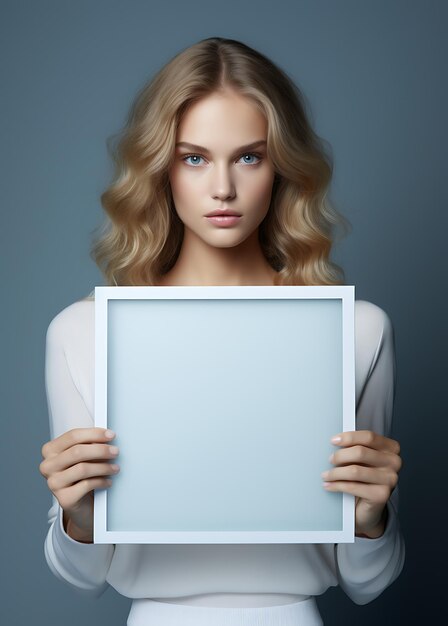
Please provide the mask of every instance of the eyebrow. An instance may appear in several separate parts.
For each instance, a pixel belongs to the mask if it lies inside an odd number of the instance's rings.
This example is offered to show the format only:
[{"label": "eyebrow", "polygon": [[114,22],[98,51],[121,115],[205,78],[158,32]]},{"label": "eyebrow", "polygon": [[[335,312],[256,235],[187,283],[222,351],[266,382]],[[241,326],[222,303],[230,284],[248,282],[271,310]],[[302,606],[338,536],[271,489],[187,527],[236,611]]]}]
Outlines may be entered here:
[{"label": "eyebrow", "polygon": [[[209,150],[205,147],[194,144],[187,142],[178,142],[174,147],[183,147],[191,150],[195,150],[203,152],[207,154],[210,154]],[[267,140],[259,140],[240,147],[235,150],[234,153],[248,151],[253,149],[262,145],[267,145]]]}]

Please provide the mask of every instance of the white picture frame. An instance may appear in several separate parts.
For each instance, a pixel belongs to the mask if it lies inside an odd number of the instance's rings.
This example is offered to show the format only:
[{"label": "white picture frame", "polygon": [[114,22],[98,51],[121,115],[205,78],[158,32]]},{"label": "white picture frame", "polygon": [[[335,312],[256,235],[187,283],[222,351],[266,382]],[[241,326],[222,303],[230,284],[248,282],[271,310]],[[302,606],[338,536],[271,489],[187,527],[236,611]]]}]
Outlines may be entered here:
[{"label": "white picture frame", "polygon": [[95,287],[95,426],[112,429],[117,434],[112,443],[118,446],[120,471],[109,488],[94,490],[94,543],[122,544],[267,543],[349,543],[354,541],[354,496],[323,489],[321,472],[332,467],[328,457],[335,449],[329,439],[336,433],[355,429],[354,286],[267,286]]}]

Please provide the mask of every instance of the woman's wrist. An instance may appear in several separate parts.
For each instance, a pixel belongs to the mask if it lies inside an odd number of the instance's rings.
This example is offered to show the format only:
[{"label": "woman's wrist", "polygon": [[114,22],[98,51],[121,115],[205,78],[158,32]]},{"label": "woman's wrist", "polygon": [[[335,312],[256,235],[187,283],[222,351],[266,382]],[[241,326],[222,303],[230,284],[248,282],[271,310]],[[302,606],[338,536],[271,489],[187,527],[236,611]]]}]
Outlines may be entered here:
[{"label": "woman's wrist", "polygon": [[380,521],[377,525],[367,531],[361,533],[359,532],[355,532],[355,536],[364,538],[375,539],[381,537],[384,533],[387,524],[387,520],[388,516],[387,506],[385,506]]},{"label": "woman's wrist", "polygon": [[81,529],[74,524],[69,516],[68,517],[64,511],[63,516],[63,526],[66,534],[74,540],[81,543],[93,543],[93,533],[85,530]]}]

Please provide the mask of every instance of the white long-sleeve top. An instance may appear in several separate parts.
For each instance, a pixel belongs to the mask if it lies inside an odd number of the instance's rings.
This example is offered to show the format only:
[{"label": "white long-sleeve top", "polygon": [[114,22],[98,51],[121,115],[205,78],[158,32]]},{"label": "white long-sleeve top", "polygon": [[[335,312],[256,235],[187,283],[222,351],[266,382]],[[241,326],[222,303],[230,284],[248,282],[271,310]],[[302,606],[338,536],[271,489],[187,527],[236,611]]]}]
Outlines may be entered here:
[{"label": "white long-sleeve top", "polygon": [[[403,567],[405,552],[404,542],[398,522],[398,486],[387,503],[388,516],[384,535],[375,539],[356,537],[353,544],[183,544],[113,545],[80,543],[68,536],[63,527],[61,507],[55,497],[48,514],[49,527],[44,546],[47,563],[55,575],[79,591],[100,596],[110,584],[122,595],[135,599],[157,599],[164,602],[209,606],[250,607],[286,604],[322,594],[328,587],[339,585],[356,604],[365,604],[374,599],[397,578]],[[47,331],[45,375],[51,440],[73,428],[94,426],[94,301],[85,299],[68,306],[51,321]],[[355,306],[356,408],[356,427],[389,436],[393,409],[395,370],[393,329],[389,318],[380,307],[365,301],[356,301]]]}]

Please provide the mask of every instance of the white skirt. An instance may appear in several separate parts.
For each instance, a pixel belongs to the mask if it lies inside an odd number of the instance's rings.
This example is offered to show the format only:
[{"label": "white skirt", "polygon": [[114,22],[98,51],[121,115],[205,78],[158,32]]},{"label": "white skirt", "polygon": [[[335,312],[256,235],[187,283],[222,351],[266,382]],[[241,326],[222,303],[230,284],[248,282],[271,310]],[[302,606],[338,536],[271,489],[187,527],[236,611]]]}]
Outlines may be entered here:
[{"label": "white skirt", "polygon": [[126,626],[322,626],[323,622],[314,597],[309,598],[295,603],[253,608],[224,608],[197,606],[161,602],[149,599],[134,599],[131,607]]}]

